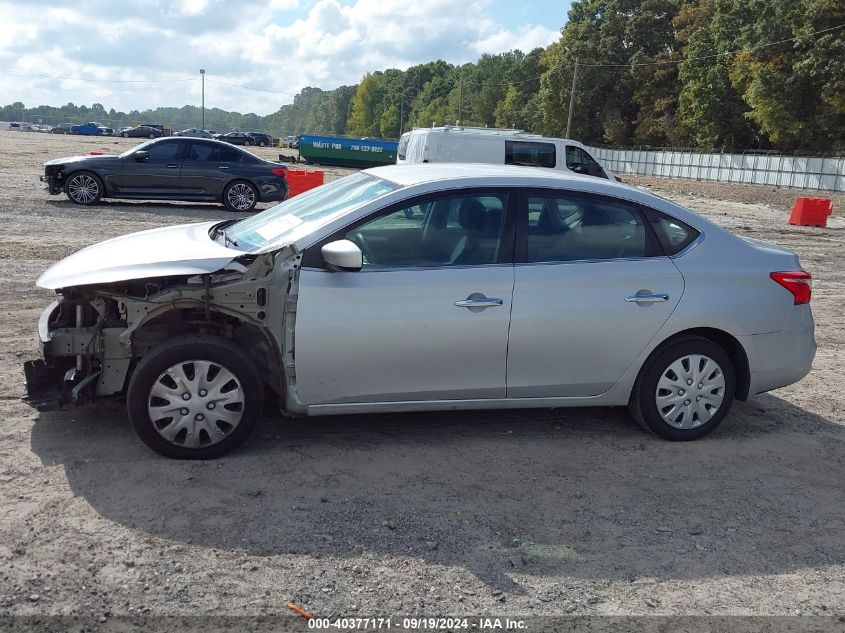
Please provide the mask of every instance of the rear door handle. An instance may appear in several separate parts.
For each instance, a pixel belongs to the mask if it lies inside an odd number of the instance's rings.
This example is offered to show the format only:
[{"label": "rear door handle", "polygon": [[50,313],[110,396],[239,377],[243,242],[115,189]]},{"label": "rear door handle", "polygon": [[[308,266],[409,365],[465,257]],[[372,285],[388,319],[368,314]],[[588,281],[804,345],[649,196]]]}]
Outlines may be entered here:
[{"label": "rear door handle", "polygon": [[220,165],[219,164],[218,169],[225,170],[229,169],[229,167],[224,165]]},{"label": "rear door handle", "polygon": [[175,169],[180,167],[180,165],[178,164],[168,164],[167,163],[166,168]]},{"label": "rear door handle", "polygon": [[457,307],[472,308],[484,308],[504,305],[503,304],[503,300],[499,298],[479,298],[475,299],[469,299],[457,301],[453,304]]},{"label": "rear door handle", "polygon": [[669,300],[669,295],[666,293],[652,293],[648,294],[641,294],[625,297],[625,302],[646,303],[665,302]]}]

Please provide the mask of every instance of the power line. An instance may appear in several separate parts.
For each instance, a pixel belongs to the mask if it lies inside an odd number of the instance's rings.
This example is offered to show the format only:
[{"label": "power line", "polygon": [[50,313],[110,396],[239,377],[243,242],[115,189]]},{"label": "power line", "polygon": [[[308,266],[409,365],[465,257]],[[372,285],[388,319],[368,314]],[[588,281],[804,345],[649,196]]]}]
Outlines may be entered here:
[{"label": "power line", "polygon": [[291,93],[249,86],[240,85],[207,78],[206,81],[219,84],[242,89],[282,95],[295,97],[300,93]]},{"label": "power line", "polygon": [[671,60],[656,62],[641,62],[635,63],[631,62],[623,64],[594,64],[580,63],[579,66],[590,67],[635,67],[678,64],[688,61],[694,61],[732,55],[745,52],[750,52],[777,45],[796,41],[803,38],[810,37],[835,30],[845,27],[845,23],[831,27],[796,37],[779,40],[751,47],[693,57],[687,57],[676,60]]},{"label": "power line", "polygon": [[[672,60],[649,62],[609,63],[604,64],[598,63],[594,64],[579,62],[579,67],[610,68],[622,68],[656,66],[679,64],[684,62],[708,59],[724,56],[729,56],[745,52],[750,52],[798,40],[803,38],[810,37],[843,28],[845,23],[799,36],[766,43],[751,47],[693,57],[688,57]],[[497,83],[464,81],[464,83],[479,86],[490,86],[505,87],[539,80],[542,74],[534,77],[516,82]],[[564,66],[569,69],[574,66]]]},{"label": "power line", "polygon": [[45,78],[63,80],[68,80],[88,82],[115,83],[160,83],[196,81],[196,78],[172,78],[162,79],[140,80],[105,79],[62,76],[36,73],[29,73],[7,68],[0,68],[0,71],[10,74],[19,76]]}]

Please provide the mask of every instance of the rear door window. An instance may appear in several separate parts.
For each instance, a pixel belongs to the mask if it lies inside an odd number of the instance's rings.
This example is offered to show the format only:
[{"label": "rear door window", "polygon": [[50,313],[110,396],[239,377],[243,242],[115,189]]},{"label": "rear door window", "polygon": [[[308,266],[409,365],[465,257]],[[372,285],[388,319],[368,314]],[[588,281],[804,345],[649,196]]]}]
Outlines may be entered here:
[{"label": "rear door window", "polygon": [[511,141],[505,140],[505,164],[521,165],[554,168],[556,165],[556,147],[553,143],[518,141]]},{"label": "rear door window", "polygon": [[634,204],[586,194],[562,192],[558,194],[540,194],[527,196],[527,207],[522,212],[528,214],[525,262],[559,262],[585,260],[603,260],[646,257],[649,251],[645,226]]},{"label": "rear door window", "polygon": [[219,161],[222,162],[234,163],[239,161],[241,156],[241,152],[233,147],[219,147]]},{"label": "rear door window", "polygon": [[187,157],[188,160],[207,162],[217,162],[219,158],[218,146],[208,143],[202,143],[192,142],[189,149]]}]

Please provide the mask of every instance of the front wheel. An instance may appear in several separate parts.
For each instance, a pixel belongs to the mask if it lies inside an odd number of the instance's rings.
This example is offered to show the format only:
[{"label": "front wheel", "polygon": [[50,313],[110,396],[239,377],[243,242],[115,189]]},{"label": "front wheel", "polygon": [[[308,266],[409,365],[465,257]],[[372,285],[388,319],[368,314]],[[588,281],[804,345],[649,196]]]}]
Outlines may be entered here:
[{"label": "front wheel", "polygon": [[188,335],[174,339],[151,350],[141,360],[131,379],[127,395],[127,408],[133,428],[145,444],[162,455],[178,459],[212,459],[228,453],[245,441],[257,422],[263,408],[263,383],[255,366],[242,349],[229,340],[209,335]]},{"label": "front wheel", "polygon": [[64,190],[66,195],[73,203],[86,206],[96,205],[102,197],[104,192],[104,188],[101,179],[92,172],[82,171],[71,175],[65,182]]},{"label": "front wheel", "polygon": [[125,132],[121,135],[125,138],[129,138],[130,136],[128,132]]},{"label": "front wheel", "polygon": [[676,441],[692,440],[707,434],[722,422],[733,402],[735,389],[735,370],[729,356],[722,347],[707,339],[699,337],[689,337],[674,342],[656,353],[643,367],[634,387],[629,405],[630,414],[646,429],[665,439]]},{"label": "front wheel", "polygon": [[156,137],[156,135],[154,134],[149,134],[148,138],[153,139],[157,138]]},{"label": "front wheel", "polygon": [[261,141],[258,143],[259,147],[265,147],[266,143],[263,141]]},{"label": "front wheel", "polygon": [[252,211],[255,207],[258,200],[258,191],[255,186],[248,182],[244,181],[236,181],[226,186],[223,193],[223,203],[229,211],[236,212],[245,212]]}]

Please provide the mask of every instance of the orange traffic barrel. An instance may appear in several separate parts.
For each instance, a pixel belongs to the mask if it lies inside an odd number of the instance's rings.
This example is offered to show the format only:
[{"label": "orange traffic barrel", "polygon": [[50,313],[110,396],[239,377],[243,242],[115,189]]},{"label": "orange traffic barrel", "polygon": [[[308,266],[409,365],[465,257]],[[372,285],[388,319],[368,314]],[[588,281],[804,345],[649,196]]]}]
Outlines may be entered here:
[{"label": "orange traffic barrel", "polygon": [[292,197],[310,189],[324,184],[324,172],[319,170],[312,171],[287,169],[285,175],[289,188],[288,198]]},{"label": "orange traffic barrel", "polygon": [[799,197],[796,201],[789,219],[789,224],[793,225],[827,227],[827,217],[832,213],[832,203],[831,199]]}]

